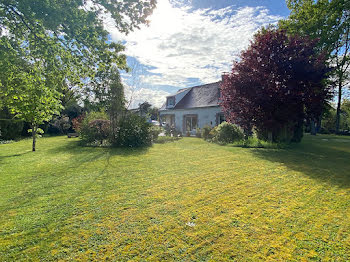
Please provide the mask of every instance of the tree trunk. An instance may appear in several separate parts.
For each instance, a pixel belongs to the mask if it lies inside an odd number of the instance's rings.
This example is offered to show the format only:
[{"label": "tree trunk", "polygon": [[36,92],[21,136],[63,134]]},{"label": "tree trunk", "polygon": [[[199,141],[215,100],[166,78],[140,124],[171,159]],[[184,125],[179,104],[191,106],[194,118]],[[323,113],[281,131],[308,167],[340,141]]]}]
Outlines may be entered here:
[{"label": "tree trunk", "polygon": [[316,129],[316,133],[320,133],[321,131],[322,120],[322,116],[320,116],[317,122]]},{"label": "tree trunk", "polygon": [[273,141],[273,133],[270,131],[268,131],[268,142],[272,143]]},{"label": "tree trunk", "polygon": [[314,120],[310,120],[310,134],[312,135],[316,135],[316,128],[315,121]]},{"label": "tree trunk", "polygon": [[339,82],[338,91],[338,99],[336,115],[336,134],[338,134],[339,133],[340,121],[341,103],[342,95],[342,83],[340,78]]},{"label": "tree trunk", "polygon": [[32,136],[33,140],[32,147],[32,151],[35,152],[36,150],[36,134],[37,128],[38,127],[34,126],[32,128]]}]

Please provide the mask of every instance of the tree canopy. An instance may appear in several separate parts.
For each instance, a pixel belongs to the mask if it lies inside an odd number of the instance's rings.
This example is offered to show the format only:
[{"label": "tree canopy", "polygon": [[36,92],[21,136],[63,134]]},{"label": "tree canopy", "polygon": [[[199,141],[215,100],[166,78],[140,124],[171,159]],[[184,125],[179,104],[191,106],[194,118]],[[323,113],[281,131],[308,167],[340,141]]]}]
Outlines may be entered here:
[{"label": "tree canopy", "polygon": [[289,33],[293,34],[297,33],[306,36],[319,40],[317,46],[318,50],[327,54],[327,62],[334,68],[333,73],[333,86],[337,89],[338,97],[336,131],[339,131],[340,116],[343,88],[349,83],[350,77],[350,16],[350,1],[346,0],[295,0],[287,0],[288,8],[292,11],[288,19],[280,21],[280,27],[288,30]]},{"label": "tree canopy", "polygon": [[268,139],[288,141],[301,141],[301,128],[305,117],[313,119],[319,116],[323,106],[329,97],[329,91],[323,83],[329,70],[324,62],[325,57],[315,52],[316,41],[294,35],[290,36],[283,30],[266,29],[257,34],[248,49],[241,53],[240,61],[233,64],[232,72],[225,78],[221,87],[222,101],[222,106],[228,121],[238,124],[249,132],[254,126],[262,138]]},{"label": "tree canopy", "polygon": [[[26,1],[5,0],[0,2],[0,29],[2,33],[2,41],[6,41],[6,46],[17,51],[23,50],[34,59],[45,59],[48,69],[55,72],[65,70],[65,75],[74,85],[81,80],[93,79],[95,73],[113,63],[122,69],[126,68],[125,56],[119,53],[125,48],[119,43],[109,41],[108,33],[104,27],[104,21],[109,21],[121,31],[126,33],[138,27],[140,23],[147,23],[147,17],[152,11],[155,6],[155,0],[140,1],[132,0],[115,1],[97,0],[62,0],[48,1],[44,0]],[[17,41],[8,41],[14,39]]]},{"label": "tree canopy", "polygon": [[51,1],[41,0],[30,1],[22,0],[2,0],[0,4],[0,100],[18,117],[30,122],[33,126],[32,131],[44,121],[48,121],[60,108],[60,96],[73,86],[88,86],[99,87],[105,73],[110,71],[112,67],[127,69],[126,58],[121,52],[125,49],[122,44],[111,41],[108,32],[105,28],[105,22],[111,23],[120,31],[126,33],[136,28],[142,23],[147,23],[147,17],[152,11],[156,4],[155,0],[138,1],[134,0],[125,0],[121,1],[113,0],[55,0]]}]

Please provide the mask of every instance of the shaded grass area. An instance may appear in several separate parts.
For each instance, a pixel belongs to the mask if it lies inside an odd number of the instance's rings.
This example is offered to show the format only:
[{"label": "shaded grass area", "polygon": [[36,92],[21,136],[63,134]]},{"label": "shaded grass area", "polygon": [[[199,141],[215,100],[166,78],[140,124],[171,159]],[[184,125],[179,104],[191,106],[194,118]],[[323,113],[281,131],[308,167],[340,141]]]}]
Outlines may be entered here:
[{"label": "shaded grass area", "polygon": [[302,143],[287,149],[269,149],[243,148],[215,145],[196,138],[185,138],[171,143],[157,144],[150,148],[134,149],[85,148],[78,146],[78,140],[61,137],[44,138],[39,140],[37,153],[30,152],[30,139],[0,146],[0,261],[55,260],[95,261],[112,260],[157,261],[161,260],[206,261],[252,261],[281,260],[345,261],[350,259],[350,160],[350,138],[331,136],[306,136]]}]

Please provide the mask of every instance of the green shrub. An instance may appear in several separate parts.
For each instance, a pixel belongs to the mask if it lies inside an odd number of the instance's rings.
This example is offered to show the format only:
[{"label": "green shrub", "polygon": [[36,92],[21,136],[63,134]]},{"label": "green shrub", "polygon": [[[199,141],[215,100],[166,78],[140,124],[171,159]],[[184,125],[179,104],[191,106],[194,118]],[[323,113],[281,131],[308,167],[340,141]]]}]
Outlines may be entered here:
[{"label": "green shrub", "polygon": [[201,129],[200,128],[196,128],[196,137],[201,138]]},{"label": "green shrub", "polygon": [[81,139],[84,144],[93,145],[111,145],[117,147],[137,147],[151,145],[152,141],[156,140],[161,130],[159,127],[155,127],[148,123],[145,118],[134,114],[126,114],[117,121],[116,128],[113,135],[111,129],[110,122],[106,113],[102,112],[91,112],[83,118],[78,118],[73,120],[73,126],[79,133]]},{"label": "green shrub", "polygon": [[5,140],[10,140],[15,139],[20,137],[23,129],[24,123],[22,120],[6,119],[0,119],[0,139]]},{"label": "green shrub", "polygon": [[93,135],[93,138],[95,142],[99,141],[102,146],[104,140],[108,139],[108,138],[110,135],[110,122],[109,120],[101,119],[97,119],[89,122],[90,131]]},{"label": "green shrub", "polygon": [[162,132],[162,128],[158,126],[152,126],[150,129],[152,140],[152,141],[156,141],[160,133]]},{"label": "green shrub", "polygon": [[62,115],[53,119],[50,123],[51,130],[52,129],[57,129],[57,132],[60,134],[67,134],[68,130],[72,127],[71,122],[68,116],[66,115]]},{"label": "green shrub", "polygon": [[106,113],[102,112],[92,112],[88,114],[81,120],[81,122],[78,131],[81,139],[84,144],[98,144],[102,145],[104,141],[105,142],[106,142],[110,135],[110,122]]},{"label": "green shrub", "polygon": [[265,148],[274,149],[285,148],[289,145],[286,143],[274,143],[263,140],[258,139],[256,136],[249,136],[249,137],[243,140],[236,141],[231,144],[234,146],[248,148]]},{"label": "green shrub", "polygon": [[114,137],[111,138],[111,142],[113,146],[124,147],[136,147],[147,146],[152,144],[153,137],[151,129],[152,125],[146,121],[144,117],[139,116],[135,114],[129,114],[124,117],[118,121],[117,131]]},{"label": "green shrub", "polygon": [[203,127],[202,129],[201,136],[206,140],[208,140],[212,139],[212,135],[211,137],[210,133],[213,128],[211,126],[207,125]]},{"label": "green shrub", "polygon": [[213,129],[209,134],[213,135],[213,140],[216,142],[224,144],[230,143],[241,140],[244,138],[244,134],[241,128],[236,125],[230,123],[224,122],[218,126]]}]

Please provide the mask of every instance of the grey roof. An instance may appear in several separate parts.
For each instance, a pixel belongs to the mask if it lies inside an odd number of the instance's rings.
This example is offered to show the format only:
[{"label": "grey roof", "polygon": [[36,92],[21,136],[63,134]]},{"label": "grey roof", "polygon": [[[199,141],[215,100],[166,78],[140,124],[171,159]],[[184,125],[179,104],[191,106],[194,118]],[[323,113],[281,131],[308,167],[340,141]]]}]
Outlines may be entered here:
[{"label": "grey roof", "polygon": [[[174,94],[172,94],[168,96],[166,96],[166,98],[171,97],[173,97],[177,95],[190,89],[191,89],[191,87],[189,88],[184,88],[180,89]],[[166,107],[166,100],[165,103],[161,106],[159,110],[164,110],[168,109]],[[171,109],[173,109],[172,107]]]},{"label": "grey roof", "polygon": [[166,97],[171,97],[181,93],[189,89],[191,89],[191,87],[187,88],[184,88],[180,89],[174,94],[172,94]]},{"label": "grey roof", "polygon": [[220,94],[219,92],[221,81],[217,82],[203,85],[180,89],[175,94],[167,96],[167,98],[170,97],[175,96],[185,91],[189,91],[180,101],[176,102],[175,106],[171,108],[166,108],[166,101],[159,110],[189,109],[192,108],[204,107],[219,106],[219,98]]},{"label": "grey roof", "polygon": [[219,90],[221,82],[221,81],[218,82],[192,87],[190,91],[177,103],[173,109],[185,109],[203,107],[218,106],[219,104]]}]

